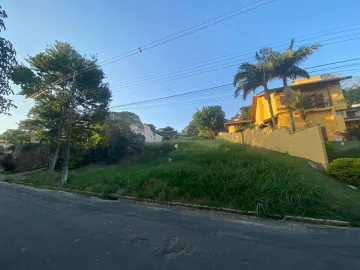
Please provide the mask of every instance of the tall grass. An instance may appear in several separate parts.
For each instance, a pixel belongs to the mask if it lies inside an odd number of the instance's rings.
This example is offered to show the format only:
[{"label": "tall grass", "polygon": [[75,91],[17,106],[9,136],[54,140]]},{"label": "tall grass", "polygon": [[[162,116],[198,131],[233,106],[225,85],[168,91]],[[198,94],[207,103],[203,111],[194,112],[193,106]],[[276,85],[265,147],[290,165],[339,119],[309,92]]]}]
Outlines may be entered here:
[{"label": "tall grass", "polygon": [[[173,142],[148,146],[142,159],[136,164],[124,167],[116,165],[72,172],[65,188],[84,190],[106,194],[114,193],[163,200],[174,200],[255,211],[259,216],[278,215],[296,215],[326,217],[331,214],[327,205],[328,195],[325,189],[314,184],[303,180],[304,176],[293,168],[280,162],[255,155],[248,151],[246,147],[234,146],[227,143],[214,145],[210,147],[188,141],[181,141],[179,149],[175,150]],[[40,184],[56,185],[56,180],[60,179],[60,174],[54,174],[40,173],[26,179],[24,181]],[[168,163],[168,156],[172,159],[172,163]]]}]

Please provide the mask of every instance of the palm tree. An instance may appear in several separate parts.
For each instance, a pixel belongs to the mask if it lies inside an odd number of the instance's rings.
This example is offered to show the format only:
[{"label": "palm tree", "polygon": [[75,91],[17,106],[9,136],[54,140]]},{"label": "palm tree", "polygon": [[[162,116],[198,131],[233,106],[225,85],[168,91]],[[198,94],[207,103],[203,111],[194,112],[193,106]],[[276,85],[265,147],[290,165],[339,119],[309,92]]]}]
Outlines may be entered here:
[{"label": "palm tree", "polygon": [[300,47],[296,50],[293,50],[294,43],[294,39],[292,39],[289,47],[286,51],[282,52],[276,52],[269,49],[263,49],[263,52],[266,57],[268,62],[272,63],[273,67],[273,77],[281,79],[283,83],[285,98],[285,102],[288,106],[287,105],[287,109],[289,113],[291,126],[293,133],[296,129],[294,119],[291,107],[289,105],[291,101],[295,96],[295,92],[288,85],[288,79],[306,78],[310,77],[309,73],[305,70],[299,67],[313,52],[319,49],[320,45],[316,43],[310,46],[304,46]]},{"label": "palm tree", "polygon": [[264,91],[265,98],[267,99],[269,107],[273,128],[276,129],[276,124],[271,101],[270,94],[268,87],[268,83],[272,76],[272,63],[267,61],[263,54],[256,53],[256,57],[257,63],[253,64],[248,62],[241,64],[238,71],[234,77],[233,83],[236,88],[234,95],[235,98],[242,94],[244,101],[250,93],[256,91],[259,87],[263,87]]},{"label": "palm tree", "polygon": [[308,124],[306,120],[306,110],[310,108],[311,105],[310,100],[310,95],[306,93],[297,93],[293,99],[289,102],[288,107],[292,110],[290,111],[295,111],[299,113],[300,114],[300,118],[305,122],[306,127],[308,127]]}]

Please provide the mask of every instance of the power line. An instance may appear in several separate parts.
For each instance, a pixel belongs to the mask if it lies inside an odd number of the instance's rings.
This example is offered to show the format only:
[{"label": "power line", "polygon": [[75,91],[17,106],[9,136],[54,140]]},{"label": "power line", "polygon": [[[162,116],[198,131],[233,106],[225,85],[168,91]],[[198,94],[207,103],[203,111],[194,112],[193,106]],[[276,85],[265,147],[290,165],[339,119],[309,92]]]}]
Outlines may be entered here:
[{"label": "power line", "polygon": [[223,84],[225,85],[214,86],[216,87],[207,88],[199,90],[189,92],[178,94],[172,95],[170,96],[157,98],[149,100],[142,101],[136,102],[131,103],[117,106],[113,106],[109,108],[121,107],[129,105],[140,104],[145,103],[151,101],[161,100],[171,98],[187,95],[193,93],[202,92],[207,91],[211,89],[215,89],[223,87],[229,86],[232,84]]},{"label": "power line", "polygon": [[[155,74],[142,77],[135,78],[129,81],[126,81],[112,87],[122,86],[126,86],[134,82],[139,82],[150,79],[164,76],[165,75],[174,73],[174,71],[180,72],[194,69],[215,63],[223,62],[228,60],[235,59],[241,56],[252,55],[257,51],[252,51],[262,48],[271,46],[271,44],[268,45],[260,46],[250,50],[246,50],[241,52],[234,53],[209,60],[201,62],[182,68],[178,69],[174,69],[164,72],[155,73]],[[314,37],[303,39],[297,42],[303,42],[301,41],[309,40],[325,36],[334,35],[342,33],[356,30],[360,30],[360,27],[356,27],[358,28],[349,29],[341,31],[325,34]],[[331,30],[322,31],[296,37],[295,39],[312,35],[319,33],[328,32]],[[274,47],[273,48],[284,46],[288,46],[288,41],[287,39],[286,44],[282,44]],[[334,28],[334,30],[342,29],[346,27],[341,27],[339,28]],[[251,51],[250,53],[243,54],[239,55],[241,53],[248,52],[246,51]],[[284,42],[282,41],[278,42],[271,43],[276,44]],[[225,59],[219,60],[218,59],[228,57]],[[353,25],[349,25],[348,27],[353,26]],[[218,61],[212,61],[214,60],[218,60]],[[355,25],[359,25],[359,23]],[[238,55],[234,56],[233,55]]]},{"label": "power line", "polygon": [[[241,7],[221,15],[216,16],[203,22],[187,28],[176,32],[165,37],[141,46],[135,49],[129,51],[118,56],[113,57],[107,60],[100,64],[96,64],[87,68],[82,69],[77,71],[78,75],[96,68],[99,66],[103,66],[115,62],[142,52],[142,51],[151,49],[170,42],[185,36],[192,34],[220,23],[240,15],[273,3],[279,0],[269,0],[264,2],[264,0],[260,0],[258,1],[252,2]],[[50,88],[36,93],[26,99],[37,97],[45,92],[50,91],[51,86]],[[56,81],[56,83],[60,83],[65,81],[73,76],[73,74],[68,74],[64,79]]]},{"label": "power line", "polygon": [[[233,85],[231,84],[225,84],[223,85],[217,86],[194,91],[187,92],[179,94],[164,97],[146,100],[116,106],[112,106],[109,108],[115,108],[126,107],[124,108],[130,107],[128,106],[133,107],[134,105],[145,104],[149,103],[154,102],[162,101],[183,96],[194,95],[192,94],[208,91],[212,91],[216,89],[227,87]],[[337,69],[349,66],[350,65],[345,65],[343,66],[325,69],[318,70],[312,71],[315,72],[327,70]],[[342,60],[344,61],[339,61],[331,63],[328,63],[330,64],[347,62],[349,60]],[[341,72],[355,71],[360,69],[351,69],[349,70],[344,70]],[[328,64],[322,64],[324,65],[313,66],[316,67],[323,66]],[[195,97],[193,96],[189,97],[187,97],[192,99]],[[355,64],[350,64],[354,67]],[[355,65],[359,65],[360,63],[355,63],[357,64]],[[311,68],[313,67],[309,67],[309,69]],[[160,105],[162,104],[157,104]]]},{"label": "power line", "polygon": [[[190,72],[182,74],[174,75],[166,78],[166,77],[153,80],[146,82],[135,84],[116,87],[111,87],[112,90],[117,90],[112,92],[114,92],[125,91],[123,90],[138,88],[156,84],[184,78],[213,71],[214,71],[226,68],[238,66],[239,62],[248,61],[252,59],[253,59],[253,57],[238,60],[211,67],[208,67]],[[332,40],[349,36],[353,36],[355,34],[353,34],[345,36],[332,38],[323,40],[318,42],[328,41]],[[322,45],[325,46],[335,44],[341,42],[345,42],[349,40],[340,40],[342,41],[328,43]],[[360,33],[356,33],[356,35],[360,35]],[[305,44],[301,46],[308,45],[309,44]],[[359,38],[356,39],[360,39],[360,36]]]}]

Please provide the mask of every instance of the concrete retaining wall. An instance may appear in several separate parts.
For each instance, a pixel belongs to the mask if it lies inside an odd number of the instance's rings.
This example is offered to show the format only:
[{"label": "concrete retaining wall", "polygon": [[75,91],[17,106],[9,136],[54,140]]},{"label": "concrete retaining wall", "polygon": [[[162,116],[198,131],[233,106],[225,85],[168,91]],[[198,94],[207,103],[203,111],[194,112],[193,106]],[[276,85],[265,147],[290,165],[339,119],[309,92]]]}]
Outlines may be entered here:
[{"label": "concrete retaining wall", "polygon": [[288,129],[284,128],[273,130],[270,127],[262,129],[256,128],[252,129],[248,129],[243,132],[233,133],[221,133],[216,137],[219,139],[223,139],[238,143],[260,147],[284,153],[288,153],[290,155],[307,159],[320,164],[327,170],[328,168],[328,160],[325,148],[323,137],[319,126],[313,126],[294,133],[289,133]]}]

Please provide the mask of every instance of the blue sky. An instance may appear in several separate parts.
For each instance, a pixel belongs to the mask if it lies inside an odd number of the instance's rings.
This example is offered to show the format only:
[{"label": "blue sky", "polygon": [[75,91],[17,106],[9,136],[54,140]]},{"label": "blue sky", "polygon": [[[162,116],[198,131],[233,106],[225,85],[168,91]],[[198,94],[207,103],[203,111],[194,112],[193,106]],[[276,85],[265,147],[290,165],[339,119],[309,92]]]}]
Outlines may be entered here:
[{"label": "blue sky", "polygon": [[[83,54],[97,54],[100,62],[177,31],[239,7],[251,1],[247,0],[196,0],[171,1],[167,0],[125,0],[121,1],[111,0],[96,1],[90,0],[65,0],[59,1],[39,0],[35,1],[21,0],[2,0],[2,6],[10,16],[5,22],[8,29],[2,34],[12,42],[17,51],[19,62],[28,55],[33,55],[44,50],[46,46],[53,44],[55,40],[67,41]],[[104,66],[104,70],[111,85],[117,85],[124,81],[128,81],[173,69],[180,68],[236,52],[240,52],[311,33],[338,27],[359,23],[360,2],[355,0],[330,1],[326,0],[304,0],[300,2],[293,0],[279,0],[271,4],[204,30],[123,60]],[[230,67],[215,71],[172,81],[114,92],[112,105],[118,105],[231,83],[237,67]],[[162,106],[158,104],[146,108],[129,110],[138,114],[144,123],[152,123],[159,127],[170,125],[180,130],[189,123],[196,108],[201,108],[201,103],[191,102],[188,98],[186,106]],[[347,59],[360,57],[360,39],[351,41],[325,46],[305,62],[304,67],[317,65]],[[7,128],[14,128],[19,120],[25,119],[32,102],[22,103],[23,96],[15,96],[14,99],[19,108],[11,111],[12,117],[0,115],[0,133]],[[207,104],[218,104],[222,106],[228,118],[232,117],[244,104],[250,104],[251,100],[232,99],[233,88],[228,88],[227,95],[228,99]],[[359,30],[341,34],[359,33]],[[322,40],[330,37],[325,37],[313,40]]]}]

